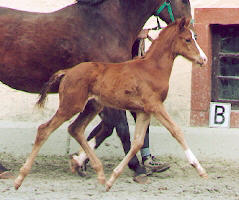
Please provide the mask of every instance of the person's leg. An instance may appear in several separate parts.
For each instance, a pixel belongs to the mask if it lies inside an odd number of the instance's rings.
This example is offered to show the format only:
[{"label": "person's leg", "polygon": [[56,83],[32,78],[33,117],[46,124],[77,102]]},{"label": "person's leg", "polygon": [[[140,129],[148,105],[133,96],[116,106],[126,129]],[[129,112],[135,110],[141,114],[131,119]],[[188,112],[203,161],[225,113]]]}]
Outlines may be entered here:
[{"label": "person's leg", "polygon": [[149,128],[148,126],[144,140],[144,143],[141,149],[140,150],[141,155],[142,159],[142,161],[146,160],[148,156],[149,157],[151,154],[150,155],[149,142]]}]

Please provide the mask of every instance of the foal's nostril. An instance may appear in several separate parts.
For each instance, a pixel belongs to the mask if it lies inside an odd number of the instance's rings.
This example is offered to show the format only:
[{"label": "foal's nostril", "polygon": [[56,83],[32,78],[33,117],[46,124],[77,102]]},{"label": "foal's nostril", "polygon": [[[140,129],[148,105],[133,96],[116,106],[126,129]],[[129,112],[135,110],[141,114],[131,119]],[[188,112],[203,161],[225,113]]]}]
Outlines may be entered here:
[{"label": "foal's nostril", "polygon": [[200,56],[199,61],[198,59],[197,64],[202,65],[200,66],[205,66],[206,65],[208,60],[206,56]]}]

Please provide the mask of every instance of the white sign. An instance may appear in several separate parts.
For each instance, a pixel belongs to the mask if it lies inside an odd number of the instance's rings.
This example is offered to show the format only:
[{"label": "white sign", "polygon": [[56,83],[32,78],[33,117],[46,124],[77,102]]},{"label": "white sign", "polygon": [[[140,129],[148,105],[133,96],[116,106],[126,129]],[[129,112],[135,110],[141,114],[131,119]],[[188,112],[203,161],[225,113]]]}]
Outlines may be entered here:
[{"label": "white sign", "polygon": [[210,105],[210,110],[209,123],[209,127],[224,127],[229,128],[230,126],[230,120],[231,108],[231,104],[229,103],[225,103],[211,102]]}]

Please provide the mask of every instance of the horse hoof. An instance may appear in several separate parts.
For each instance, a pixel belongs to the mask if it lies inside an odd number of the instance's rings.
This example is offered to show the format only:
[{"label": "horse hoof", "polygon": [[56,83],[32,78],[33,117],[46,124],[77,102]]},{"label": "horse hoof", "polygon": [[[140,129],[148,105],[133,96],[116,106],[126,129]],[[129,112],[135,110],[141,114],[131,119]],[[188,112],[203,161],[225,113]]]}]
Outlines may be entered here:
[{"label": "horse hoof", "polygon": [[73,157],[73,155],[70,155],[70,158],[69,165],[72,173],[76,173],[77,171],[77,169],[78,165],[76,161]]},{"label": "horse hoof", "polygon": [[73,158],[71,159],[69,165],[70,163],[70,168],[72,173],[76,173],[77,172],[79,176],[84,177],[87,175],[86,171],[86,167],[80,166],[78,166],[78,164]]},{"label": "horse hoof", "polygon": [[134,177],[133,180],[138,183],[141,184],[145,184],[149,183],[149,179],[146,174],[141,174],[139,175]]},{"label": "horse hoof", "polygon": [[19,182],[17,178],[14,183],[14,186],[17,191],[21,185],[21,184],[20,180]]},{"label": "horse hoof", "polygon": [[84,167],[78,167],[77,170],[78,175],[82,177],[83,177],[87,176],[87,172],[82,168]]},{"label": "horse hoof", "polygon": [[16,191],[17,190],[18,190],[20,186],[20,185],[15,183],[14,186]]},{"label": "horse hoof", "polygon": [[18,189],[22,184],[24,180],[25,176],[24,176],[20,174],[19,174],[17,178],[15,179],[14,184],[15,189],[18,190]]},{"label": "horse hoof", "polygon": [[13,173],[9,171],[6,171],[0,174],[0,179],[13,179],[14,177]]},{"label": "horse hoof", "polygon": [[208,179],[208,174],[206,173],[202,173],[204,174],[200,174],[201,177],[205,179]]},{"label": "horse hoof", "polygon": [[108,192],[112,186],[113,185],[111,185],[108,183],[106,183],[106,192]]}]

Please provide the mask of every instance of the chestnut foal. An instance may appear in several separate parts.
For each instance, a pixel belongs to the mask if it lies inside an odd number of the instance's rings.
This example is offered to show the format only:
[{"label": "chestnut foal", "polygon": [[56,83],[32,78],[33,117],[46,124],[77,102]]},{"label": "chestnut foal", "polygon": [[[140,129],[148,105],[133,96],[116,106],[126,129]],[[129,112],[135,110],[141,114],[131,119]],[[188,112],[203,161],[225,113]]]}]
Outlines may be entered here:
[{"label": "chestnut foal", "polygon": [[[40,149],[51,133],[66,121],[70,119],[76,114],[83,111],[87,103],[90,114],[82,121],[75,120],[69,127],[68,131],[80,144],[89,158],[92,166],[95,170],[98,176],[98,181],[102,184],[106,184],[106,190],[108,191],[129,161],[138,151],[143,144],[144,137],[149,124],[151,115],[155,116],[170,132],[182,147],[190,164],[195,167],[201,177],[207,177],[207,174],[191,151],[185,140],[183,133],[180,129],[171,119],[163,106],[163,102],[166,98],[169,86],[169,80],[174,60],[177,55],[182,55],[191,61],[202,65],[207,62],[207,58],[195,40],[192,32],[189,28],[189,20],[182,18],[164,29],[153,43],[146,55],[140,58],[120,63],[114,63],[90,62],[82,63],[70,69],[62,70],[54,74],[46,85],[37,104],[43,106],[48,92],[53,83],[60,81],[59,90],[59,107],[56,113],[51,120],[46,123],[39,126],[34,146],[31,153],[26,162],[20,170],[20,174],[15,181],[15,188],[18,189],[29,172],[36,156]],[[103,106],[107,106],[119,109],[135,111],[137,116],[134,138],[131,149],[118,166],[114,169],[110,178],[106,183],[102,164],[88,144],[84,136],[85,129],[92,119],[102,110]]]}]

